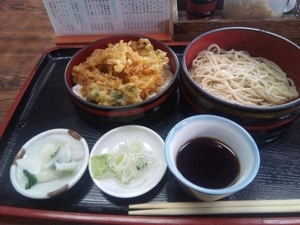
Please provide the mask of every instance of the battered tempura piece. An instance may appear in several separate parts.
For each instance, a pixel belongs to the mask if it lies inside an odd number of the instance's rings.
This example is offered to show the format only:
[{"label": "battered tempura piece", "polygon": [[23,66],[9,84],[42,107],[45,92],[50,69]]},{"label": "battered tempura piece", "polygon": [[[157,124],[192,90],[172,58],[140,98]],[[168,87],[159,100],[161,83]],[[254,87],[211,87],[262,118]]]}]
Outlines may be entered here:
[{"label": "battered tempura piece", "polygon": [[123,40],[116,44],[109,44],[107,48],[103,49],[97,49],[87,58],[85,62],[73,67],[72,74],[74,84],[81,85],[80,95],[88,101],[96,103],[100,105],[113,106],[129,105],[140,102],[148,98],[149,96],[159,92],[171,80],[172,76],[168,65],[169,60],[165,52],[158,49],[154,50],[153,46],[148,39],[141,38],[137,41],[124,42]]}]

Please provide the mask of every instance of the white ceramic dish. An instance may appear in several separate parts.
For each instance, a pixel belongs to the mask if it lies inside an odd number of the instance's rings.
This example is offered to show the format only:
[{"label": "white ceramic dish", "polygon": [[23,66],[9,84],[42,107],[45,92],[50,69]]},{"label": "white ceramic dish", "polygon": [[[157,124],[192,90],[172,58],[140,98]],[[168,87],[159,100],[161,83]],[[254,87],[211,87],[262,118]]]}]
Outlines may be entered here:
[{"label": "white ceramic dish", "polygon": [[[10,177],[12,184],[16,191],[25,196],[30,198],[39,199],[44,199],[53,197],[58,195],[68,190],[77,183],[82,176],[86,170],[88,164],[89,156],[89,149],[87,144],[84,138],[77,133],[71,130],[65,129],[52,129],[39,134],[34,137],[24,144],[21,149],[15,157],[10,169]],[[38,183],[29,189],[25,190],[25,184],[27,181],[23,175],[23,171],[17,163],[17,159],[25,158],[27,154],[31,154],[40,150],[45,144],[58,139],[64,140],[68,145],[71,150],[75,150],[79,152],[82,156],[78,161],[77,170],[71,174],[58,179],[42,183]]]},{"label": "white ceramic dish", "polygon": [[144,176],[147,176],[142,183],[137,179],[132,179],[129,184],[123,184],[116,178],[105,178],[97,179],[93,178],[92,174],[91,163],[89,165],[89,171],[92,179],[98,188],[107,194],[115,197],[122,198],[130,198],[139,196],[149,191],[155,187],[160,181],[164,175],[167,167],[164,155],[164,142],[162,138],[156,133],[152,130],[148,128],[142,126],[134,125],[126,125],[114,129],[110,131],[105,134],[97,141],[92,149],[90,154],[90,158],[96,155],[107,153],[112,153],[117,151],[119,144],[123,143],[126,141],[131,142],[137,140],[137,139],[143,142],[145,146],[147,146],[151,148],[158,163],[155,168],[149,168],[147,172]]}]

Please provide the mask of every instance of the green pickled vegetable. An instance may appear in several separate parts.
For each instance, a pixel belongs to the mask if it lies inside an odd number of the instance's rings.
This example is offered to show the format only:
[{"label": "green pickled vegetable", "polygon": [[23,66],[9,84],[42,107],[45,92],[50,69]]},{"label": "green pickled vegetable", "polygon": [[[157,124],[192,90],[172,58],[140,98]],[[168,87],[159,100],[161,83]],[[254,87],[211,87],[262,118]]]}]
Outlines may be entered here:
[{"label": "green pickled vegetable", "polygon": [[23,170],[23,172],[25,176],[25,178],[26,176],[28,180],[26,184],[25,185],[25,189],[27,190],[34,186],[37,182],[37,178],[26,170]]}]

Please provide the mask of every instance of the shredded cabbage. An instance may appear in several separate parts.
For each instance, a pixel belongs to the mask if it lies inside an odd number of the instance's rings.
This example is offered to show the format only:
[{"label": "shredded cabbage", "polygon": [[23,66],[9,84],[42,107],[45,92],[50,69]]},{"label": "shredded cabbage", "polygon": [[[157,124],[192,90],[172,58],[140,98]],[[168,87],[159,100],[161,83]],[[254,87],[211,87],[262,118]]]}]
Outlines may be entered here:
[{"label": "shredded cabbage", "polygon": [[118,147],[118,151],[113,154],[104,154],[93,156],[91,159],[91,164],[93,177],[97,179],[108,177],[115,177],[119,179],[123,184],[129,184],[132,179],[138,179],[144,177],[149,168],[153,167],[158,166],[158,163],[153,152],[151,148],[147,148],[142,141],[138,140],[131,143],[127,142],[121,143]]}]

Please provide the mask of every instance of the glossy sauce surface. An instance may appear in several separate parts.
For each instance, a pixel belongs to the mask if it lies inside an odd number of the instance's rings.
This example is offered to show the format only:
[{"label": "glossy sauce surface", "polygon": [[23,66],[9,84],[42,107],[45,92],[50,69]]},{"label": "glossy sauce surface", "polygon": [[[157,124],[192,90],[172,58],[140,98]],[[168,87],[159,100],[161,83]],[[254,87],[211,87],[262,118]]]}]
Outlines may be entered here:
[{"label": "glossy sauce surface", "polygon": [[178,169],[186,179],[199,186],[212,189],[218,189],[227,187],[234,183],[239,175],[240,167],[238,158],[235,154],[228,146],[221,142],[215,139],[205,137],[202,137],[191,140],[181,147],[178,153],[176,161]]}]

